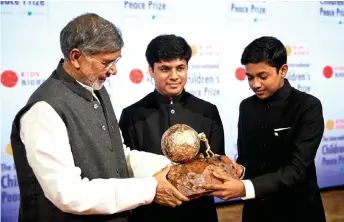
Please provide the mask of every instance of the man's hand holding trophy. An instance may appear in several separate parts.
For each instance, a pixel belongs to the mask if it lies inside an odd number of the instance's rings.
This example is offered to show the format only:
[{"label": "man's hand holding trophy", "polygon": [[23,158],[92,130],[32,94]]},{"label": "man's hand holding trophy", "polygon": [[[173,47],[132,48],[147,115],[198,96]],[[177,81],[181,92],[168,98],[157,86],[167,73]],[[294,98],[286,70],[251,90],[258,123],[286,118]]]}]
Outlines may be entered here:
[{"label": "man's hand holding trophy", "polygon": [[[214,190],[206,189],[207,185],[211,185],[223,184],[225,180],[220,178],[229,178],[239,179],[240,175],[242,174],[241,167],[226,156],[213,153],[206,137],[204,133],[198,134],[194,129],[187,125],[183,124],[177,124],[170,127],[162,136],[161,145],[163,153],[166,157],[174,163],[167,174],[167,180],[181,193],[189,199],[195,199],[205,195],[211,194]],[[198,154],[199,152],[201,142],[205,142],[206,148],[206,157],[202,154]]]}]

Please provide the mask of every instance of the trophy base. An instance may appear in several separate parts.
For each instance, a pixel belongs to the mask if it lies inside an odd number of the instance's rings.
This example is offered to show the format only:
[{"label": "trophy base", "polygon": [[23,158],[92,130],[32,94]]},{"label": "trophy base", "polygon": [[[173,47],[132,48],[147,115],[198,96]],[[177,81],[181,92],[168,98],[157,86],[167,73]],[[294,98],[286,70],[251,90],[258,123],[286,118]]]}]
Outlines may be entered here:
[{"label": "trophy base", "polygon": [[198,156],[188,162],[171,166],[169,172],[167,176],[167,180],[181,192],[182,194],[190,199],[195,199],[208,194],[212,191],[200,187],[204,184],[221,184],[224,182],[213,175],[213,171],[219,168],[225,170],[228,175],[234,178],[239,179],[236,173],[236,170],[231,160],[227,156],[221,155],[214,155],[213,157],[209,157],[205,158],[202,153],[198,155]]}]

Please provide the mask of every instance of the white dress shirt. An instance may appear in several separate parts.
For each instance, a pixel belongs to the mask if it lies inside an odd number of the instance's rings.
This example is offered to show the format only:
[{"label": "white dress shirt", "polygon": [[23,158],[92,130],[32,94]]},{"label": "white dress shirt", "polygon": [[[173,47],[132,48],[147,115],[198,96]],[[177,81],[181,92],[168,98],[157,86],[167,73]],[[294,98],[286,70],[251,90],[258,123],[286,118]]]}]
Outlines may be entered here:
[{"label": "white dress shirt", "polygon": [[129,210],[144,204],[148,204],[152,202],[156,191],[157,181],[152,175],[171,163],[165,156],[150,153],[135,151],[131,151],[128,147],[123,146],[130,174],[136,178],[122,179],[95,179],[81,178],[81,170],[74,162],[66,127],[63,121],[57,113],[48,103],[41,101],[33,105],[22,117],[20,121],[20,137],[25,146],[28,162],[44,192],[45,196],[57,207],[64,212],[76,214],[111,214]]}]

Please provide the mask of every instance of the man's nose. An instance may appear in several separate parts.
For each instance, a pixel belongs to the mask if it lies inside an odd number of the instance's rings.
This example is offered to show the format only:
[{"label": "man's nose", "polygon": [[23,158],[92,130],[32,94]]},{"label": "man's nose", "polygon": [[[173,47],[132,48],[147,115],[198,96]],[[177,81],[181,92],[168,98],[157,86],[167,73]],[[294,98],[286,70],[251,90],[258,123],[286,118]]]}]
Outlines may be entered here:
[{"label": "man's nose", "polygon": [[176,80],[176,78],[177,80],[179,76],[178,75],[177,71],[174,69],[171,70],[170,79]]},{"label": "man's nose", "polygon": [[254,89],[257,89],[261,87],[261,83],[260,83],[259,79],[255,79],[254,78],[253,83],[252,85]]},{"label": "man's nose", "polygon": [[117,69],[116,64],[112,64],[109,69],[108,72],[110,75],[116,75],[117,73]]}]

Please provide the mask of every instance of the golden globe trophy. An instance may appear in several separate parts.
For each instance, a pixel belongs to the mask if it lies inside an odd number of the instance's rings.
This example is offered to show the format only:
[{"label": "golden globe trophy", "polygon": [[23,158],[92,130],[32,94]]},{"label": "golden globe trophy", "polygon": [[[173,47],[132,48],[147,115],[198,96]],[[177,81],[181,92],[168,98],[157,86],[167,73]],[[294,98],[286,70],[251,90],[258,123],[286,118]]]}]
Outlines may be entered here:
[{"label": "golden globe trophy", "polygon": [[[213,153],[206,137],[204,133],[197,133],[194,129],[187,125],[183,124],[176,124],[167,129],[162,136],[161,143],[162,151],[165,156],[174,163],[171,167],[169,172],[167,175],[167,180],[174,186],[184,195],[191,199],[197,198],[212,192],[201,187],[202,184],[210,183],[213,184],[222,184],[222,181],[214,176],[213,175],[213,170],[220,168],[226,172],[229,175],[235,178],[239,179],[236,173],[236,170],[231,160],[226,156]],[[202,154],[198,154],[199,152],[201,142],[204,142],[206,146],[206,157]]]}]

